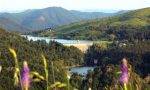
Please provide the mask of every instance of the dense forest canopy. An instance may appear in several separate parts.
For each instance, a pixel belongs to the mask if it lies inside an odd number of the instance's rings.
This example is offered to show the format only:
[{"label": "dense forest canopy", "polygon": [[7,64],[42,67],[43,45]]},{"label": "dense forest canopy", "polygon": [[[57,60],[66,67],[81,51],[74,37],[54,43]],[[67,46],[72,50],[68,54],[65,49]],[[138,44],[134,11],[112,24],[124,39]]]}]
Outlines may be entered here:
[{"label": "dense forest canopy", "polygon": [[[26,60],[28,61],[29,65],[31,71],[36,71],[40,73],[40,74],[44,74],[43,65],[41,54],[42,53],[44,54],[47,60],[48,68],[50,77],[49,80],[50,83],[53,84],[52,72],[51,65],[52,60],[54,63],[54,70],[56,75],[55,76],[56,81],[59,81],[64,83],[67,82],[67,78],[65,68],[64,70],[65,66],[67,66],[83,64],[83,53],[78,49],[74,47],[66,47],[59,43],[55,42],[46,43],[46,41],[37,41],[35,42],[31,40],[32,41],[28,41],[27,39],[20,36],[19,35],[7,32],[5,30],[1,29],[0,30],[0,64],[2,67],[3,68],[0,76],[0,89],[3,90],[16,90],[18,89],[11,85],[13,85],[13,80],[14,64],[15,66],[14,60],[11,54],[10,53],[8,48],[12,48],[16,51],[18,59],[19,65],[21,67],[22,67],[23,61]],[[36,90],[42,90],[45,88],[44,84],[44,80],[42,83],[31,83],[33,84],[31,89]]]},{"label": "dense forest canopy", "polygon": [[[148,57],[150,56],[150,49],[149,44],[150,46],[150,41],[138,41],[140,42],[126,43],[126,46],[119,46],[114,43],[110,44],[109,44],[108,48],[104,48],[100,45],[97,43],[90,47],[85,56],[85,60],[87,65],[92,66],[103,66],[111,64],[116,65],[121,64],[121,61],[123,57],[127,57],[129,60],[129,62],[132,66],[135,72],[136,72],[143,77],[148,76],[149,72],[150,72],[149,69],[150,64],[149,60],[150,60]],[[99,61],[96,63],[94,63],[94,59],[95,60]]]},{"label": "dense forest canopy", "polygon": [[[150,88],[149,82],[150,82],[148,78],[149,78],[150,70],[149,71],[150,65],[150,58],[149,60],[150,53],[150,49],[149,44],[150,46],[150,42],[149,40],[147,41],[143,41],[125,42],[121,42],[123,41],[116,43],[117,42],[109,43],[94,43],[88,50],[85,54],[85,65],[95,67],[94,71],[89,71],[87,77],[86,75],[86,79],[83,78],[83,76],[77,73],[74,73],[72,76],[71,81],[70,81],[73,87],[78,88],[80,89],[78,90],[87,90],[90,88],[94,90],[126,90],[121,88],[123,87],[119,81],[120,74],[119,73],[121,69],[121,65],[122,61],[123,58],[127,58],[129,66],[129,70],[130,76],[129,81],[130,79],[127,90],[149,90]],[[120,45],[123,43],[124,43],[124,45]]]},{"label": "dense forest canopy", "polygon": [[[47,60],[49,73],[49,85],[53,84],[52,63],[51,65],[52,60],[54,64],[55,80],[67,84],[68,82],[66,72],[67,71],[63,68],[66,66],[78,65],[91,66],[95,66],[97,67],[93,71],[89,71],[86,77],[83,77],[82,75],[75,73],[71,75],[70,84],[70,89],[77,88],[80,90],[88,90],[86,89],[91,88],[94,90],[100,90],[98,89],[106,90],[106,88],[110,88],[117,89],[121,88],[122,85],[120,84],[118,80],[119,74],[116,73],[120,71],[121,61],[123,57],[127,57],[129,63],[132,67],[132,77],[130,77],[132,88],[139,88],[139,90],[141,90],[145,89],[149,90],[150,86],[149,86],[148,82],[145,81],[144,78],[148,77],[150,70],[149,72],[150,64],[149,60],[150,52],[150,47],[149,49],[150,41],[148,40],[136,40],[132,42],[126,41],[115,41],[111,43],[106,42],[94,43],[88,50],[84,55],[79,49],[78,49],[72,46],[70,47],[66,47],[59,43],[55,42],[46,43],[45,41],[29,41],[25,38],[13,33],[6,32],[5,30],[1,29],[0,32],[0,65],[3,67],[0,78],[1,82],[0,85],[0,89],[5,90],[11,89],[12,90],[18,90],[19,87],[12,86],[14,82],[13,76],[14,70],[14,66],[15,64],[13,58],[8,49],[10,47],[16,50],[17,55],[20,68],[23,64],[23,60],[27,60],[29,64],[30,70],[38,72],[42,75],[44,75],[44,71],[42,61],[41,53],[43,53],[45,56]],[[33,82],[30,84],[33,86],[28,89],[35,90],[44,90],[46,85],[45,81],[37,82],[37,83]]]}]

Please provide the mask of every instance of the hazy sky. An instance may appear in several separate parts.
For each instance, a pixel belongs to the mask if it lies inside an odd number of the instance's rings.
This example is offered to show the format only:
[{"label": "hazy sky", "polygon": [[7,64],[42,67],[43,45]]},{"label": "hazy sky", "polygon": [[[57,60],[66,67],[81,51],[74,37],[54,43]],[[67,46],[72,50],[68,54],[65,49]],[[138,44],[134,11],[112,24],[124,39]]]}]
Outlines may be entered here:
[{"label": "hazy sky", "polygon": [[76,10],[93,9],[105,9],[126,10],[142,8],[146,7],[150,7],[150,0],[0,0],[0,11],[17,11],[29,9],[36,9],[43,8],[47,7],[56,6],[62,7],[70,10]]}]

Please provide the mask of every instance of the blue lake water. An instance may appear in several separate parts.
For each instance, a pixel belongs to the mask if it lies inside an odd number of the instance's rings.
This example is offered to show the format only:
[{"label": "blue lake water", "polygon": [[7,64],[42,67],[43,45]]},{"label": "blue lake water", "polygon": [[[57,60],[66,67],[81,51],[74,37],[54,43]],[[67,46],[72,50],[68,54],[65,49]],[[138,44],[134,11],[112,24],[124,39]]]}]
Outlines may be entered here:
[{"label": "blue lake water", "polygon": [[94,67],[74,67],[76,68],[71,68],[70,72],[73,73],[77,73],[83,75],[85,78],[89,70],[93,71],[94,69]]},{"label": "blue lake water", "polygon": [[[24,37],[25,37],[29,40],[37,41],[38,40],[44,40],[48,43],[51,41],[55,41],[60,43],[63,44],[71,44],[84,43],[92,43],[97,41],[83,40],[73,40],[59,39],[52,39],[49,37],[37,37],[29,35],[20,35]],[[91,70],[93,71],[94,69],[94,67],[74,67],[76,68],[71,68],[70,72],[73,73],[77,73],[83,75],[85,77],[90,69]]]},{"label": "blue lake water", "polygon": [[60,39],[52,39],[49,37],[37,37],[29,35],[22,35],[20,36],[27,37],[28,40],[32,40],[35,41],[40,40],[44,40],[48,43],[51,41],[55,41],[60,43],[63,44],[71,44],[84,43],[92,43],[97,41],[84,40],[74,40]]}]

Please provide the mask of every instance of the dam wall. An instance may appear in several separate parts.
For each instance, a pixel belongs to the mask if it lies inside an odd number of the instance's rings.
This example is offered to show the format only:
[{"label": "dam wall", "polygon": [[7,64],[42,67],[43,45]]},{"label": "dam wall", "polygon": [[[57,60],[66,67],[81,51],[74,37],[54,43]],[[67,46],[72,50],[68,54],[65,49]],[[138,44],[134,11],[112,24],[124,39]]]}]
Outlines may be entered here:
[{"label": "dam wall", "polygon": [[82,52],[86,52],[87,51],[89,47],[93,45],[93,43],[78,43],[74,44],[63,44],[64,46],[68,46],[68,47],[72,46],[76,47],[82,51]]}]

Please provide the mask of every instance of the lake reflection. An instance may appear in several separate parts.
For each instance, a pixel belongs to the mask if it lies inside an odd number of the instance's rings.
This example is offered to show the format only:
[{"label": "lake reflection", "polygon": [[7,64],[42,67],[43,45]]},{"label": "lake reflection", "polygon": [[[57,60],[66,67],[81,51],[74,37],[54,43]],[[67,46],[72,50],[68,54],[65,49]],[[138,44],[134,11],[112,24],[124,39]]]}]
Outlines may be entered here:
[{"label": "lake reflection", "polygon": [[74,40],[60,39],[52,39],[48,37],[37,37],[29,35],[22,35],[23,37],[27,37],[28,40],[32,40],[35,41],[40,40],[44,40],[48,43],[51,41],[55,41],[60,43],[63,44],[72,44],[85,43],[92,43],[97,41],[85,40]]}]

